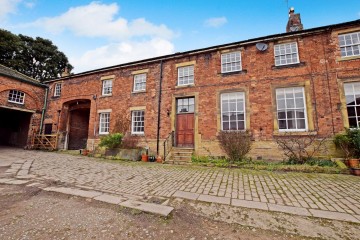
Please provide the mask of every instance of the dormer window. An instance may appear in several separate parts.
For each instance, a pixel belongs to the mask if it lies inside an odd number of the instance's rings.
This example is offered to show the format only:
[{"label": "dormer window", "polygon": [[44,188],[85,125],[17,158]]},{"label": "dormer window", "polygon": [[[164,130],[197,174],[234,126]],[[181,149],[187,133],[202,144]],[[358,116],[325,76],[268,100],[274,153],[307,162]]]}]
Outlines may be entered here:
[{"label": "dormer window", "polygon": [[54,92],[54,96],[57,97],[61,95],[61,89],[62,87],[61,83],[56,83],[55,86]]},{"label": "dormer window", "polygon": [[9,91],[8,102],[20,104],[24,104],[25,93],[17,90],[11,90]]}]

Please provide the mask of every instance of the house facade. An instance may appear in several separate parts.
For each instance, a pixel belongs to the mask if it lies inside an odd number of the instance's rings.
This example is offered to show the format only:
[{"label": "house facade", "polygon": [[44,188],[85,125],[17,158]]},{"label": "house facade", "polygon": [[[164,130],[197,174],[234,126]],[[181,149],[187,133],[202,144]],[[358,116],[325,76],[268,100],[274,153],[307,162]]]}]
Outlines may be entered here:
[{"label": "house facade", "polygon": [[25,147],[30,145],[30,141],[32,134],[40,131],[45,99],[47,86],[34,79],[26,76],[18,72],[4,66],[0,64],[0,145],[7,145],[21,147]]},{"label": "house facade", "polygon": [[[250,156],[259,159],[282,159],[282,154],[273,138],[290,132],[295,135],[315,134],[320,137],[333,135],[349,127],[359,127],[360,113],[360,20],[310,29],[302,30],[300,16],[291,12],[286,33],[268,36],[133,62],[104,68],[67,76],[47,82],[49,86],[48,103],[43,126],[60,136],[58,144],[60,149],[78,149],[82,148],[95,149],[101,136],[114,132],[121,118],[129,119],[129,134],[139,136],[141,140],[141,145],[149,147],[151,153],[164,155],[163,144],[170,136],[174,136],[174,145],[180,148],[192,148],[197,155],[207,155],[220,156],[224,155],[219,146],[217,135],[220,131],[235,130],[248,130],[252,135],[254,141]],[[333,149],[329,140],[330,155]]]}]

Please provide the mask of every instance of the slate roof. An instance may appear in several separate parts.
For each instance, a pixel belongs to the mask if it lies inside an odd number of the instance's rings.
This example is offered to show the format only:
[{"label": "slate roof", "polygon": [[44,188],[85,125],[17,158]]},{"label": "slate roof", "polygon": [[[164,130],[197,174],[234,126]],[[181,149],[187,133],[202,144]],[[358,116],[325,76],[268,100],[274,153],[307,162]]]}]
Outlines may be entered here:
[{"label": "slate roof", "polygon": [[0,75],[6,76],[24,82],[34,85],[44,87],[48,87],[44,84],[43,84],[38,80],[32,78],[21,73],[17,71],[0,64]]}]

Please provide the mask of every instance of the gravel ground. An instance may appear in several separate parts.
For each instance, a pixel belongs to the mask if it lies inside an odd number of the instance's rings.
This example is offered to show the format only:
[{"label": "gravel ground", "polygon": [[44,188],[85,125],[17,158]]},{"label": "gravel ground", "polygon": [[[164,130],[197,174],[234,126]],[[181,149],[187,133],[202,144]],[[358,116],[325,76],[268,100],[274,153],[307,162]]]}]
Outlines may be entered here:
[{"label": "gravel ground", "polygon": [[187,204],[179,204],[169,219],[117,206],[83,198],[54,193],[45,192],[37,188],[11,185],[0,185],[0,239],[121,239],[189,239],[193,240],[200,239],[253,239],[257,240],[264,239],[306,239],[293,235],[250,227],[245,227],[238,224],[233,224],[215,220],[211,217],[196,215],[193,208]]}]

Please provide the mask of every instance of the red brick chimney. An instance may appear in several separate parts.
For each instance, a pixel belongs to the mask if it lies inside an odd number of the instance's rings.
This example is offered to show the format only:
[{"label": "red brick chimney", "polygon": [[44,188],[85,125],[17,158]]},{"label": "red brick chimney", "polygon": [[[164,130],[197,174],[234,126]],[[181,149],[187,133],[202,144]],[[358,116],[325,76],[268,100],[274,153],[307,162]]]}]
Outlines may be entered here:
[{"label": "red brick chimney", "polygon": [[300,15],[299,13],[297,14],[294,13],[294,9],[292,6],[289,10],[289,19],[286,28],[286,32],[290,32],[303,30],[303,23],[302,25]]}]

